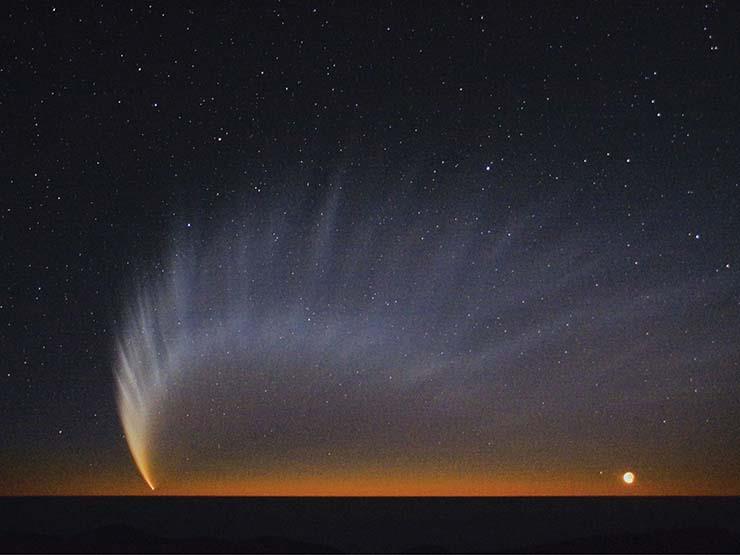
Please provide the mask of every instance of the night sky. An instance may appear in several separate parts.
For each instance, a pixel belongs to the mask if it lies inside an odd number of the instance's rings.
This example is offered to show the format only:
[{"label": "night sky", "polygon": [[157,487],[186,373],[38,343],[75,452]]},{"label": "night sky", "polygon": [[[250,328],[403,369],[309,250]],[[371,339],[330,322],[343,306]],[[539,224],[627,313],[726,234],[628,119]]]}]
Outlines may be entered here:
[{"label": "night sky", "polygon": [[192,5],[101,3],[79,6],[15,2],[4,12],[0,29],[0,253],[0,494],[441,495],[740,494],[740,91],[738,14],[732,2],[363,3],[255,2]]}]

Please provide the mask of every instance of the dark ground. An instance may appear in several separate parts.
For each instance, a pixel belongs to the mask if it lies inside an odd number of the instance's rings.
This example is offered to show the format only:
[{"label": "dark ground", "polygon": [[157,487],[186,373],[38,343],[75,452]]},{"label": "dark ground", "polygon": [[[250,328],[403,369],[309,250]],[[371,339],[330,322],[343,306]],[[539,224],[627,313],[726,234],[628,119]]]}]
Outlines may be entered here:
[{"label": "dark ground", "polygon": [[740,497],[606,498],[200,498],[174,497],[28,497],[24,498],[0,498],[0,552],[471,552],[740,552]]}]

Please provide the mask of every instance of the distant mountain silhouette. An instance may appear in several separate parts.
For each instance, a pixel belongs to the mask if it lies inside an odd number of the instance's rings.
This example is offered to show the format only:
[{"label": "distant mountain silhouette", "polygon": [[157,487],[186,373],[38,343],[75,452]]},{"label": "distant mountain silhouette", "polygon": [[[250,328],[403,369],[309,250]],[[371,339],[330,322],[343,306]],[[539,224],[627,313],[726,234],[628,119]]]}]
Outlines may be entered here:
[{"label": "distant mountain silhouette", "polygon": [[293,540],[285,537],[262,536],[242,541],[233,541],[204,537],[182,538],[165,538],[125,525],[109,525],[69,537],[15,532],[0,536],[0,551],[7,553],[15,552],[22,553],[136,553],[144,552],[151,553],[342,553],[333,547]]},{"label": "distant mountain silhouette", "polygon": [[740,536],[732,534],[725,529],[705,528],[685,528],[676,530],[661,530],[638,534],[608,535],[595,536],[543,545],[531,546],[510,550],[515,553],[678,553],[740,553]]},{"label": "distant mountain silhouette", "polygon": [[740,498],[280,498],[141,498],[137,497],[21,498],[0,498],[0,552],[31,553],[467,553],[740,553]]},{"label": "distant mountain silhouette", "polygon": [[403,553],[414,554],[445,554],[452,553],[449,548],[441,545],[431,544],[433,545],[427,545],[425,544],[411,547],[402,551]]},{"label": "distant mountain silhouette", "polygon": [[[0,536],[0,551],[26,553],[96,553],[306,553],[342,553],[330,546],[298,541],[283,537],[262,536],[242,541],[232,541],[205,537],[183,538],[166,538],[154,535],[126,525],[109,525],[69,537],[26,533],[10,533]],[[512,547],[507,549],[493,548],[489,552],[536,553],[734,553],[740,552],[740,537],[723,529],[703,528],[686,528],[681,530],[659,531],[641,534],[607,535],[589,537],[542,545]],[[451,553],[455,551],[444,545],[429,544],[408,547],[400,551],[404,553]]]}]

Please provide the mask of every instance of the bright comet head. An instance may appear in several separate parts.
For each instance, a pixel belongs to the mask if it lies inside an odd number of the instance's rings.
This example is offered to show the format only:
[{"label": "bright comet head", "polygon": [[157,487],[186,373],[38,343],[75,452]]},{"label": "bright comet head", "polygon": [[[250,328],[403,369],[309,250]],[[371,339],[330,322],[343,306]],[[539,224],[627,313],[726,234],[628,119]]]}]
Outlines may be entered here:
[{"label": "bright comet head", "polygon": [[625,484],[630,485],[634,483],[635,477],[634,473],[629,471],[625,473],[624,474],[622,478],[625,483]]}]

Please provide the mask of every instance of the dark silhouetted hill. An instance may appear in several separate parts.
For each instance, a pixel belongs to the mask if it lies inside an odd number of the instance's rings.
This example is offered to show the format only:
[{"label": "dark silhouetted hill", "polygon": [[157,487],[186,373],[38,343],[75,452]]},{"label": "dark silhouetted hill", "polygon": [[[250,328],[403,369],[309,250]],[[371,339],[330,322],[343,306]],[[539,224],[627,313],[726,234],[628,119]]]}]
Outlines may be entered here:
[{"label": "dark silhouetted hill", "polygon": [[740,553],[740,497],[628,498],[319,498],[47,497],[7,498],[0,498],[0,552],[29,553],[464,553],[530,552],[543,553]]},{"label": "dark silhouetted hill", "polygon": [[688,528],[677,530],[660,530],[648,533],[595,536],[548,544],[510,550],[515,553],[740,553],[740,537],[723,529],[703,528]]},{"label": "dark silhouetted hill", "polygon": [[333,547],[279,537],[263,536],[241,541],[231,541],[222,539],[203,537],[181,538],[166,538],[147,533],[132,527],[123,525],[110,525],[69,537],[34,534],[9,533],[0,537],[0,551],[7,553],[342,553]]}]

